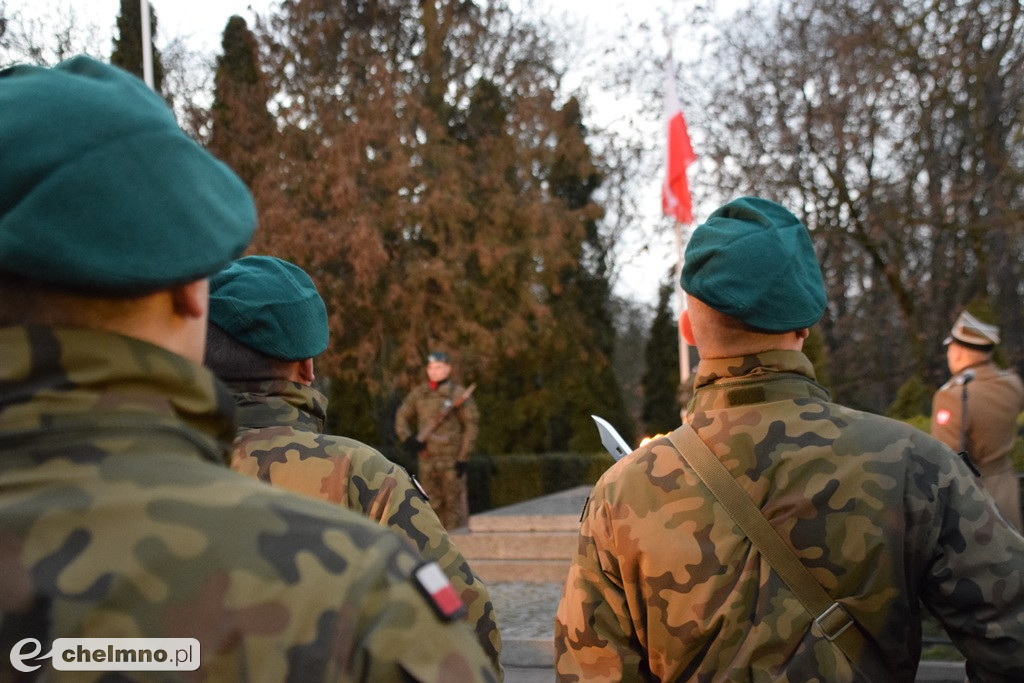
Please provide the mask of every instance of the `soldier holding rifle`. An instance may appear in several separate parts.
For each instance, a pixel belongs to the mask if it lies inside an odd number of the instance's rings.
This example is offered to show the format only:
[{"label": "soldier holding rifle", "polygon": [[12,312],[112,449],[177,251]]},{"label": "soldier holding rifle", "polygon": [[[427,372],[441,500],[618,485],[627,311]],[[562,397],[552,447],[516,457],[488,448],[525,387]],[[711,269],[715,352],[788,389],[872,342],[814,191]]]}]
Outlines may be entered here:
[{"label": "soldier holding rifle", "polygon": [[479,411],[471,396],[475,385],[465,388],[453,381],[450,358],[447,353],[434,351],[427,356],[426,370],[428,381],[417,385],[400,405],[395,418],[396,435],[407,451],[417,459],[418,477],[430,499],[430,503],[444,527],[449,530],[465,526],[468,521],[468,505],[466,489],[467,462],[475,444],[478,432]]}]

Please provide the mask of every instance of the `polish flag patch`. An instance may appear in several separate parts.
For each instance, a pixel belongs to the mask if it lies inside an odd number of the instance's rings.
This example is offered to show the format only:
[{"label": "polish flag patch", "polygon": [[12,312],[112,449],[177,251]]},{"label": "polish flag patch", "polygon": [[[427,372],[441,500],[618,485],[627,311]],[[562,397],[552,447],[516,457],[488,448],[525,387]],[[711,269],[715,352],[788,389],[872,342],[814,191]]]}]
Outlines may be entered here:
[{"label": "polish flag patch", "polygon": [[951,416],[950,410],[945,409],[941,409],[936,412],[935,419],[936,423],[943,426],[949,423]]},{"label": "polish flag patch", "polygon": [[434,608],[439,617],[446,621],[452,621],[466,616],[466,607],[447,577],[436,562],[430,562],[419,566],[413,573],[413,577],[418,587]]}]

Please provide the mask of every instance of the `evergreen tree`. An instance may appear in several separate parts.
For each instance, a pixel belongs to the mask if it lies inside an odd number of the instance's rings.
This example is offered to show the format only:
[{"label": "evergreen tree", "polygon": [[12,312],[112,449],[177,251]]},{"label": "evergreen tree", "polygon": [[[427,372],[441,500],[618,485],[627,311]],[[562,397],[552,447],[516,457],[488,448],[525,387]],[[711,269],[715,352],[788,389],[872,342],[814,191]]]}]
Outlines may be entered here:
[{"label": "evergreen tree", "polygon": [[680,390],[679,363],[679,341],[677,321],[672,310],[671,301],[675,291],[671,275],[669,281],[659,287],[658,303],[644,352],[646,368],[642,379],[643,395],[642,421],[647,434],[667,433],[679,427],[681,423],[678,395]]},{"label": "evergreen tree", "polygon": [[[141,3],[137,0],[121,0],[119,13],[117,19],[117,34],[113,40],[113,50],[111,56],[111,64],[122,68],[136,75],[140,78],[144,77],[143,61]],[[164,70],[159,51],[153,45],[152,50],[153,90],[162,94]],[[156,13],[151,3],[149,6],[151,42],[155,42],[157,23]]]},{"label": "evergreen tree", "polygon": [[[480,5],[458,1],[343,3],[301,0],[284,5],[266,28],[272,102],[279,104],[280,133],[265,159],[256,193],[262,222],[253,249],[276,254],[306,268],[318,283],[331,315],[332,346],[320,362],[321,375],[331,376],[333,396],[367,397],[380,430],[373,444],[390,437],[394,397],[422,378],[425,352],[437,347],[452,352],[460,380],[479,384],[475,397],[482,410],[480,450],[493,452],[566,449],[580,437],[599,448],[590,415],[596,403],[613,419],[619,394],[607,355],[615,340],[600,324],[608,288],[599,270],[585,271],[587,230],[596,231],[600,210],[589,197],[600,177],[589,160],[578,109],[573,102],[560,106],[560,73],[549,36],[518,19],[502,1]],[[580,171],[553,173],[556,162]]]},{"label": "evergreen tree", "polygon": [[275,132],[273,120],[267,108],[269,94],[265,78],[260,69],[257,40],[242,17],[231,16],[222,35],[222,54],[217,57],[214,97],[211,113],[211,134],[208,149],[224,161],[252,188],[262,167],[261,154]]}]

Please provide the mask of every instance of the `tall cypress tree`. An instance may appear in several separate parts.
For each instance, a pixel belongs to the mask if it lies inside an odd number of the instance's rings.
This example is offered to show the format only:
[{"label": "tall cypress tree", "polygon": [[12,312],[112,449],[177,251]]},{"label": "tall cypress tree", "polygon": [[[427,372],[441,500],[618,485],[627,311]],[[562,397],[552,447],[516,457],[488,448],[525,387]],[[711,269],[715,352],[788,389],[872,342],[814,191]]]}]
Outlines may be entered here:
[{"label": "tall cypress tree", "polygon": [[231,16],[222,34],[222,54],[217,57],[214,98],[211,110],[211,135],[208,148],[235,171],[251,189],[262,168],[261,151],[267,146],[274,131],[274,122],[267,108],[269,95],[265,77],[260,68],[257,40],[241,16]]},{"label": "tall cypress tree", "polygon": [[657,307],[644,353],[646,368],[642,379],[643,395],[642,421],[648,434],[667,433],[678,427],[681,423],[678,395],[680,385],[679,370],[679,341],[676,320],[671,308],[674,286],[671,281],[660,285]]},{"label": "tall cypress tree", "polygon": [[[117,34],[113,40],[113,49],[110,63],[135,74],[140,78],[144,77],[143,62],[141,4],[138,0],[121,0],[119,13],[117,19]],[[159,51],[152,46],[153,88],[157,93],[162,93],[164,70]],[[156,12],[151,4],[149,8],[150,20],[150,40],[155,42],[157,26]]]}]

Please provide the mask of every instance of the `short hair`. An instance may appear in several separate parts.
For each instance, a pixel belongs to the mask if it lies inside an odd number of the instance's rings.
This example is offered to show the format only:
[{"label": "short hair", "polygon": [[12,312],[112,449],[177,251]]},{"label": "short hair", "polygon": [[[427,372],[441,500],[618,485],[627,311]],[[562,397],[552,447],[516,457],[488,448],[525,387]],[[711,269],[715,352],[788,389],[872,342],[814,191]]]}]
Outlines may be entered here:
[{"label": "short hair", "polygon": [[691,319],[701,321],[702,339],[698,339],[698,351],[709,351],[731,355],[742,355],[770,350],[774,347],[778,338],[787,333],[763,330],[729,314],[718,311],[694,295],[687,296]]},{"label": "short hair", "polygon": [[0,272],[0,326],[19,326],[28,325],[82,327],[97,329],[112,329],[111,323],[129,315],[141,299],[148,295],[123,295],[72,290],[67,288],[31,280],[22,276]]},{"label": "short hair", "polygon": [[242,344],[217,325],[209,323],[207,329],[205,359],[204,364],[223,381],[257,381],[286,378],[291,363],[274,358]]}]

